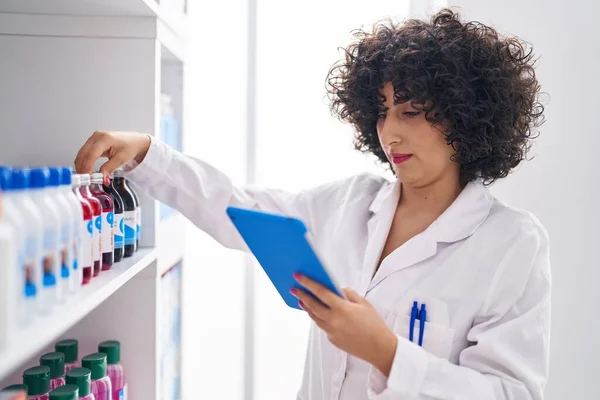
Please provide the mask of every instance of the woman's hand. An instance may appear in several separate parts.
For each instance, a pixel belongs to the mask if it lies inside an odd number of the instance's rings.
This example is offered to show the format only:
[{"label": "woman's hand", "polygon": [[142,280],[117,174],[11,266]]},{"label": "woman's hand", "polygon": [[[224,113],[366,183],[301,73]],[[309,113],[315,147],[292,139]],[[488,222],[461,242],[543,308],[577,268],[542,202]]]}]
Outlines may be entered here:
[{"label": "woman's hand", "polygon": [[96,160],[101,157],[105,157],[109,160],[101,166],[100,170],[105,176],[110,174],[116,169],[122,166],[131,160],[135,160],[139,163],[143,160],[150,146],[150,138],[148,135],[134,132],[118,132],[96,131],[87,141],[78,152],[75,161],[75,168],[78,173],[91,173]]},{"label": "woman's hand", "polygon": [[296,274],[295,278],[299,284],[310,291],[315,297],[300,289],[293,289],[292,293],[300,300],[300,305],[317,325],[326,332],[331,343],[340,349],[370,363],[387,376],[389,375],[396,349],[397,337],[388,327],[372,305],[364,298],[348,287],[343,290],[347,299],[343,299],[322,285],[304,276]]}]

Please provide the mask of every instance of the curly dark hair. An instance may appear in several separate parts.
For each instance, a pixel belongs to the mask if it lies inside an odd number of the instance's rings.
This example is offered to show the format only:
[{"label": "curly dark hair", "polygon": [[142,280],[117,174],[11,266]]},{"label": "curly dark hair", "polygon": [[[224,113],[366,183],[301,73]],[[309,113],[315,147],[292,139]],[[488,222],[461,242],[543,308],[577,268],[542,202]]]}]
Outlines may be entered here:
[{"label": "curly dark hair", "polygon": [[385,100],[379,91],[387,81],[393,85],[396,104],[411,101],[412,105],[424,111],[426,119],[444,132],[448,144],[453,146],[455,152],[451,159],[460,164],[460,181],[464,184],[479,178],[488,185],[505,176],[527,156],[534,129],[542,125],[544,106],[537,100],[540,89],[534,70],[535,61],[530,44],[513,37],[503,38],[492,28],[477,22],[461,22],[459,14],[449,9],[443,9],[434,15],[429,22],[412,19],[400,25],[388,20],[377,23],[371,32],[360,30],[354,32],[356,41],[344,49],[345,57],[330,69],[327,80],[331,112],[341,120],[352,124],[356,131],[355,146],[357,150],[373,153],[382,163],[390,165],[377,137],[376,124]]}]

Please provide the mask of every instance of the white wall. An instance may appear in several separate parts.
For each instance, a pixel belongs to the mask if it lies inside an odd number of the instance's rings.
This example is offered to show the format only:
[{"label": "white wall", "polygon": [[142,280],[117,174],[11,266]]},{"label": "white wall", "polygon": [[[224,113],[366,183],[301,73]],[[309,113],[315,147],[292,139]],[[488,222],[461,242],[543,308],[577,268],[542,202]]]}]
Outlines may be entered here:
[{"label": "white wall", "polygon": [[536,158],[525,165],[515,174],[492,188],[495,194],[511,204],[534,212],[546,227],[550,234],[553,282],[550,380],[547,389],[547,400],[582,399],[600,399],[600,391],[596,369],[600,351],[600,318],[598,318],[600,271],[595,247],[599,238],[600,214],[598,203],[600,195],[600,167],[595,163],[600,147],[600,136],[597,132],[600,84],[600,26],[597,22],[600,4],[591,0],[558,1],[554,0],[505,0],[501,1],[451,0],[450,5],[460,7],[466,17],[493,24],[502,31],[520,36],[533,44],[536,53],[541,56],[537,70],[542,89],[551,96],[546,109],[547,123],[543,125],[532,154]]}]

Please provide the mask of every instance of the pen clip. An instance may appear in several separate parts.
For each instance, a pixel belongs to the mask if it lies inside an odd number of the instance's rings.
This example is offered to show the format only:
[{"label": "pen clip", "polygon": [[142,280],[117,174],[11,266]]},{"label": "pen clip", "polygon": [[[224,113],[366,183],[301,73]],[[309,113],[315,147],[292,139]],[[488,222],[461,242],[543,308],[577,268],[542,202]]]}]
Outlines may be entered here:
[{"label": "pen clip", "polygon": [[427,312],[426,311],[426,306],[425,304],[421,304],[421,308],[419,313],[420,329],[419,336],[419,340],[418,342],[419,346],[422,346],[425,327],[426,317]]},{"label": "pen clip", "polygon": [[418,305],[417,301],[414,301],[413,304],[411,311],[410,320],[409,335],[409,339],[412,343],[413,342],[414,336],[414,329],[415,321],[418,317]]}]

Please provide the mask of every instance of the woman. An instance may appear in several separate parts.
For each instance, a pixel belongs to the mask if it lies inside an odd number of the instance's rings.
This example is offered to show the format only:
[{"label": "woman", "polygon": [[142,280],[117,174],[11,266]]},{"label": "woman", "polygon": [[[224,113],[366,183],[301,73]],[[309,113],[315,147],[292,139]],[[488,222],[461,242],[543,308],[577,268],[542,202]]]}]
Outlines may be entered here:
[{"label": "woman", "polygon": [[539,86],[534,73],[532,54],[515,38],[501,38],[493,29],[475,22],[463,23],[454,12],[444,9],[427,22],[411,20],[399,26],[389,23],[378,24],[372,32],[358,32],[357,41],[346,49],[345,59],[331,69],[328,80],[333,112],[356,128],[356,149],[374,153],[397,176],[395,182],[364,174],[295,194],[257,188],[235,188],[225,175],[204,162],[184,156],[145,134],[96,131],[79,152],[75,164],[79,172],[88,173],[99,156],[110,158],[100,169],[105,175],[124,164],[130,178],[148,194],[176,208],[226,247],[246,249],[224,211],[229,205],[299,216],[307,224],[314,243],[345,290],[345,300],[306,278],[298,275],[299,286],[311,290],[321,303],[300,290],[294,292],[313,321],[303,382],[298,399],[333,399],[542,399],[548,368],[550,304],[550,274],[547,233],[530,213],[514,209],[494,198],[485,186],[505,176],[525,158],[533,131],[542,121],[543,108],[537,101]]}]

